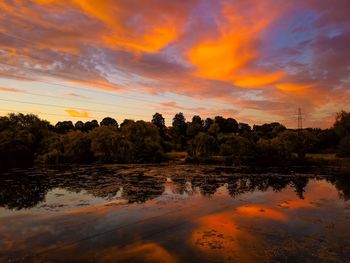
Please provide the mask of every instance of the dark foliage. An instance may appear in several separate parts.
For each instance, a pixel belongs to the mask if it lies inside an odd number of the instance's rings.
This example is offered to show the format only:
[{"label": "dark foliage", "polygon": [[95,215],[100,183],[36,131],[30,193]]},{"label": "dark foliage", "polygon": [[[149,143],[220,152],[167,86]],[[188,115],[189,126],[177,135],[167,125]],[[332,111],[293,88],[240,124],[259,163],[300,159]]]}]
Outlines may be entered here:
[{"label": "dark foliage", "polygon": [[111,126],[118,127],[118,124],[116,120],[110,117],[106,117],[101,121],[100,126]]},{"label": "dark foliage", "polygon": [[[65,121],[61,122],[58,122],[55,126],[55,130],[59,133],[65,133],[69,131],[74,129],[73,123],[70,121]],[[79,122],[78,127],[80,124]]]},{"label": "dark foliage", "polygon": [[208,118],[204,121],[200,116],[194,116],[191,121],[187,123],[183,114],[178,112],[173,119],[172,127],[166,127],[165,120],[162,115],[158,113],[154,114],[151,122],[124,120],[119,127],[117,121],[110,117],[104,118],[99,125],[96,120],[84,122],[79,121],[74,124],[70,121],[62,121],[53,126],[34,115],[11,114],[6,117],[0,117],[0,171],[13,167],[32,166],[35,162],[47,164],[76,163],[151,163],[164,161],[164,152],[175,151],[187,151],[191,160],[200,161],[208,161],[222,158],[226,164],[242,165],[246,164],[271,165],[288,165],[293,158],[304,160],[307,153],[336,153],[341,157],[350,157],[350,114],[346,112],[340,112],[337,116],[334,126],[330,129],[315,129],[293,130],[287,129],[279,123],[272,123],[260,125],[254,125],[253,130],[248,124],[239,123],[234,119],[217,116],[213,119]]},{"label": "dark foliage", "polygon": [[160,136],[163,138],[165,137],[166,128],[165,121],[164,117],[159,113],[155,113],[153,116],[152,121],[153,124],[158,128]]},{"label": "dark foliage", "polygon": [[32,165],[35,159],[41,150],[44,147],[43,142],[45,138],[49,137],[49,123],[40,119],[34,115],[11,114],[6,117],[0,117],[0,170],[4,170],[13,167],[23,167]]}]

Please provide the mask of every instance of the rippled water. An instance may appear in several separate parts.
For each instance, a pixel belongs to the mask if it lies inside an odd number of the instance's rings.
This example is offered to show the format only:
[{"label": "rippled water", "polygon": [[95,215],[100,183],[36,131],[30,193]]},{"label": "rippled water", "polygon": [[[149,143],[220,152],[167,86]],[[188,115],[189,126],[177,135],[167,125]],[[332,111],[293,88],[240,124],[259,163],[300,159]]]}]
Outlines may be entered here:
[{"label": "rippled water", "polygon": [[257,262],[350,262],[350,179],[345,176],[336,176],[293,174],[240,174],[217,168],[195,166],[145,167],[88,166],[62,169],[43,169],[17,170],[3,176],[0,180],[0,261],[39,262]]}]

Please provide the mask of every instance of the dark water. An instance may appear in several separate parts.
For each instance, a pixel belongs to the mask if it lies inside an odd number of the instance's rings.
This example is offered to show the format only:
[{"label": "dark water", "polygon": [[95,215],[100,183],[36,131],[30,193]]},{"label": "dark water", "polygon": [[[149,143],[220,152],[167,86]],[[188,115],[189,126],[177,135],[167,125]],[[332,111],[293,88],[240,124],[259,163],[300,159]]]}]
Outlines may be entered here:
[{"label": "dark water", "polygon": [[0,180],[0,262],[258,262],[350,262],[350,180],[345,176],[306,175],[302,174],[285,175],[275,174],[239,174],[214,168],[183,166],[161,167],[137,167],[89,166],[63,169],[43,169],[17,170],[3,176]]}]

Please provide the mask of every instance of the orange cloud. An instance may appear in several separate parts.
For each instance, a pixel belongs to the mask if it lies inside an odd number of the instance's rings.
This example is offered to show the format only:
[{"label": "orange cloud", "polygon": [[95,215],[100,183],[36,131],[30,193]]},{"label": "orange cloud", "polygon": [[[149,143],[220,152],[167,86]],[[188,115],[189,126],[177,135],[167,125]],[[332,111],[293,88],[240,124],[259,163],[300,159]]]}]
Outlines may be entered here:
[{"label": "orange cloud", "polygon": [[[186,14],[188,13],[191,3],[178,4],[170,2],[153,0],[148,2],[138,1],[128,1],[124,0],[120,1],[109,0],[101,1],[88,0],[84,1],[76,0],[68,0],[68,4],[83,11],[86,15],[103,23],[105,28],[100,40],[104,42],[107,46],[120,48],[134,51],[149,52],[156,52],[176,39],[180,33],[186,21]],[[50,4],[62,1],[44,1],[40,0],[36,3],[43,4]]]},{"label": "orange cloud", "polygon": [[88,97],[83,95],[72,92],[70,93],[69,93],[66,95],[72,97],[77,98],[81,98],[88,99]]},{"label": "orange cloud", "polygon": [[[0,32],[4,32],[10,39],[0,45],[11,48],[14,46],[21,46],[18,53],[31,57],[32,49],[43,50],[54,50],[76,55],[80,54],[80,45],[76,44],[82,41],[86,43],[92,41],[89,28],[93,29],[95,33],[101,31],[96,29],[92,23],[85,21],[77,26],[73,24],[68,28],[65,23],[60,23],[56,20],[51,18],[55,16],[64,14],[64,9],[68,5],[66,0],[58,1],[52,1],[35,0],[31,1],[15,1],[1,4],[0,9],[6,11],[1,18],[11,20],[11,27],[8,27],[4,24],[0,26]],[[39,30],[41,34],[31,34]],[[18,29],[13,33],[12,28]],[[78,30],[79,25],[81,30]],[[22,30],[26,28],[28,30]]]},{"label": "orange cloud", "polygon": [[19,89],[13,88],[4,87],[0,87],[0,92],[14,92],[16,93],[25,92]]},{"label": "orange cloud", "polygon": [[276,71],[278,72],[268,73],[248,74],[241,76],[237,76],[235,79],[234,84],[240,87],[259,87],[269,85],[275,83],[283,78],[285,72],[281,71]]},{"label": "orange cloud", "polygon": [[65,111],[68,115],[72,117],[76,117],[89,118],[90,116],[88,112],[84,111],[79,111],[72,109],[66,109]]},{"label": "orange cloud", "polygon": [[[142,26],[138,29],[127,25],[128,17],[131,18],[136,14],[132,10],[127,8],[127,5],[123,5],[123,1],[116,2],[114,1],[91,1],[74,1],[72,2],[78,6],[88,15],[104,22],[108,29],[107,34],[103,36],[103,40],[110,46],[123,47],[129,49],[143,51],[157,51],[174,38],[176,34],[175,30],[171,27],[171,23],[162,25],[156,24],[154,20],[153,22],[151,17],[147,17],[142,11],[139,15],[139,19],[145,23],[143,29]],[[138,30],[140,32],[134,32]]]},{"label": "orange cloud", "polygon": [[302,94],[310,90],[314,85],[312,84],[306,84],[288,83],[280,83],[282,84],[277,84],[276,87],[277,88],[284,91],[292,93]]},{"label": "orange cloud", "polygon": [[[222,11],[222,15],[226,20],[219,26],[219,37],[215,37],[201,42],[189,50],[188,57],[192,64],[197,67],[196,75],[213,79],[230,81],[237,86],[246,87],[257,87],[267,85],[276,82],[282,78],[283,72],[264,73],[262,71],[258,73],[251,72],[251,68],[250,64],[256,60],[259,56],[258,44],[259,40],[259,35],[272,21],[276,16],[276,12],[266,12],[266,6],[255,2],[254,7],[236,4],[237,5],[224,4]],[[244,8],[254,9],[247,13],[243,12]],[[241,74],[249,69],[248,73]]]},{"label": "orange cloud", "polygon": [[176,102],[172,101],[168,101],[170,102],[164,102],[160,103],[161,106],[173,108],[179,108],[179,107]]},{"label": "orange cloud", "polygon": [[289,83],[280,83],[275,85],[275,90],[272,95],[282,101],[288,101],[291,103],[295,103],[295,105],[305,105],[303,110],[308,110],[312,107],[317,108],[321,107],[330,101],[342,103],[341,102],[344,98],[343,96],[333,92],[331,89],[323,88],[320,84],[314,83]]}]

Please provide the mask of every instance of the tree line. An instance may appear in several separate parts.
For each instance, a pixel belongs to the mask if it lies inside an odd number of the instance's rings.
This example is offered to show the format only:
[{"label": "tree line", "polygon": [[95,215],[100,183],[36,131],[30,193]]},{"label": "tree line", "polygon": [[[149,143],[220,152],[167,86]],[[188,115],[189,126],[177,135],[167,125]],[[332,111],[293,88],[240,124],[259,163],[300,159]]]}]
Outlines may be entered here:
[{"label": "tree line", "polygon": [[306,153],[335,153],[341,157],[350,157],[350,113],[343,111],[337,114],[334,125],[328,129],[310,129],[297,130],[289,129],[277,122],[251,126],[245,123],[238,123],[235,119],[219,116],[203,119],[199,116],[193,116],[192,121],[187,121],[182,113],[176,114],[172,121],[172,126],[167,127],[163,116],[159,113],[155,113],[151,121],[137,121],[126,119],[119,125],[117,121],[110,117],[106,117],[99,123],[95,120],[84,122],[78,121],[74,124],[70,121],[59,122],[54,126],[32,114],[11,114],[0,118],[0,170],[16,167],[26,167],[35,164],[53,164],[116,163],[158,163],[166,160],[166,152],[188,152],[187,162],[211,162],[218,160],[230,165],[288,165],[293,160],[304,160]]}]

